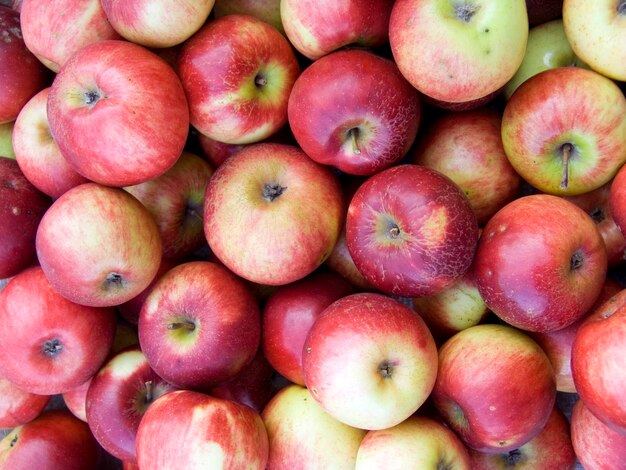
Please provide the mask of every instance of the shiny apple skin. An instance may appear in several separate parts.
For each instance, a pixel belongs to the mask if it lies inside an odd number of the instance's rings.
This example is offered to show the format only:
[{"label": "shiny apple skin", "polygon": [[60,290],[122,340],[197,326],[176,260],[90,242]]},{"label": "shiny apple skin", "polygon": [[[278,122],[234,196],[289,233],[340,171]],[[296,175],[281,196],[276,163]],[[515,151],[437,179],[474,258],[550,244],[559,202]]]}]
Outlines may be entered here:
[{"label": "shiny apple skin", "polygon": [[51,395],[41,395],[27,392],[19,388],[12,382],[4,378],[0,377],[0,429],[12,428],[30,422],[41,414],[50,401]]}]

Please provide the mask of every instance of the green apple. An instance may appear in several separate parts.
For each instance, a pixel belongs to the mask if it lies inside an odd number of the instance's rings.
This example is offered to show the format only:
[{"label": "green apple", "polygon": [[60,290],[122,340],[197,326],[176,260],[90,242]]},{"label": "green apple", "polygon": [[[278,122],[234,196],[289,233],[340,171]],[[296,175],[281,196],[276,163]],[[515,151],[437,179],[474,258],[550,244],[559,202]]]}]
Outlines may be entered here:
[{"label": "green apple", "polygon": [[13,149],[12,140],[12,136],[14,124],[15,121],[12,121],[0,124],[0,156],[8,157],[14,159],[15,159],[15,154]]},{"label": "green apple", "polygon": [[285,34],[280,13],[280,0],[215,0],[213,11],[215,19],[232,14],[247,14],[258,18],[270,24],[283,34]]}]

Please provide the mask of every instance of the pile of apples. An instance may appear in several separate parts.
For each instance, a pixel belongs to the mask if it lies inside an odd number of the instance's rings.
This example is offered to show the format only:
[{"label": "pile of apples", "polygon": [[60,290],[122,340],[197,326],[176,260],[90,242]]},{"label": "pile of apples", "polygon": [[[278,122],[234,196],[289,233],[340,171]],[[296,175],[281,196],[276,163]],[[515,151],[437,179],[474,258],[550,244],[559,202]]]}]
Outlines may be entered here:
[{"label": "pile of apples", "polygon": [[626,1],[543,0],[2,0],[0,7],[0,420],[0,469],[379,469],[384,468],[450,470],[506,468],[615,470],[626,469],[626,283],[624,277],[626,218]]}]

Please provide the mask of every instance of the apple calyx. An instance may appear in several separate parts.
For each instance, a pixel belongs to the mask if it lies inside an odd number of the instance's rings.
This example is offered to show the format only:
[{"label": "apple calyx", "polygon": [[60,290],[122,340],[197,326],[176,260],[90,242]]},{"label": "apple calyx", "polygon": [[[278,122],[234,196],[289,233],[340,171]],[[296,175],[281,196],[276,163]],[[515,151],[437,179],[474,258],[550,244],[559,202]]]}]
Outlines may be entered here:
[{"label": "apple calyx", "polygon": [[107,275],[103,284],[104,290],[107,291],[113,288],[119,289],[123,287],[125,283],[125,280],[121,274],[114,272],[112,272]]},{"label": "apple calyx", "polygon": [[597,223],[603,222],[607,217],[606,212],[603,208],[599,207],[595,207],[590,211],[588,212],[591,218]]},{"label": "apple calyx", "polygon": [[56,338],[49,340],[45,341],[43,345],[43,353],[47,356],[53,358],[59,355],[63,349],[63,346],[58,338]]},{"label": "apple calyx", "polygon": [[394,365],[391,363],[387,361],[383,361],[378,367],[379,373],[380,373],[382,378],[386,380],[392,378],[394,370]]},{"label": "apple calyx", "polygon": [[277,183],[272,184],[265,184],[263,191],[263,198],[267,200],[268,202],[272,202],[281,195],[282,195],[287,188],[288,187],[284,187]]},{"label": "apple calyx", "polygon": [[354,154],[360,154],[361,152],[360,148],[359,147],[358,140],[360,132],[360,129],[357,127],[353,127],[348,130],[348,136],[351,142],[352,146],[352,150]]},{"label": "apple calyx", "polygon": [[518,449],[513,449],[507,453],[502,455],[502,460],[503,458],[505,468],[513,468],[519,466],[525,459],[524,454]]},{"label": "apple calyx", "polygon": [[454,13],[456,17],[465,23],[469,23],[480,7],[479,6],[469,2],[464,1],[459,3],[454,6]]},{"label": "apple calyx", "polygon": [[178,330],[182,329],[186,330],[190,332],[195,330],[196,326],[196,325],[193,321],[189,320],[183,320],[185,321],[175,322],[169,323],[167,326],[168,330]]},{"label": "apple calyx", "polygon": [[93,108],[97,103],[101,99],[105,97],[103,93],[98,89],[92,89],[94,90],[89,90],[85,92],[83,96],[84,100],[84,104],[89,108]]},{"label": "apple calyx", "polygon": [[618,1],[616,8],[617,9],[617,13],[622,16],[626,15],[626,0],[622,0]]},{"label": "apple calyx", "polygon": [[563,167],[563,174],[560,186],[563,190],[567,189],[569,181],[569,164],[572,154],[575,150],[573,144],[566,142],[560,146],[558,151],[561,155],[561,160]]},{"label": "apple calyx", "polygon": [[267,77],[261,72],[259,72],[255,77],[254,81],[255,85],[257,88],[261,88],[267,85],[268,81],[267,82]]},{"label": "apple calyx", "polygon": [[16,433],[14,437],[11,440],[9,444],[9,445],[11,448],[15,446],[17,444],[18,438],[18,434]]},{"label": "apple calyx", "polygon": [[393,239],[397,239],[400,234],[400,229],[398,225],[397,224],[393,224],[389,229],[389,236]]},{"label": "apple calyx", "polygon": [[583,264],[584,258],[581,252],[579,251],[575,251],[570,258],[570,270],[573,271],[577,270],[581,268]]}]

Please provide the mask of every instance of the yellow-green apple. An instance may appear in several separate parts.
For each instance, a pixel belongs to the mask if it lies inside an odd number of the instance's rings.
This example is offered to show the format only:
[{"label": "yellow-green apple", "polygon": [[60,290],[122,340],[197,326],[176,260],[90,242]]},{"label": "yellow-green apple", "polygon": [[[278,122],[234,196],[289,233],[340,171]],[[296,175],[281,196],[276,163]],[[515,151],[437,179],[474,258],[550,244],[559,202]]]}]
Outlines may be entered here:
[{"label": "yellow-green apple", "polygon": [[404,78],[393,61],[366,50],[353,49],[332,52],[310,64],[296,80],[289,98],[288,107],[289,125],[297,142],[307,155],[317,162],[335,167],[345,173],[359,175],[373,174],[396,163],[405,156],[416,137],[420,120],[421,107],[419,93]]},{"label": "yellow-green apple", "polygon": [[176,389],[160,377],[153,371],[141,350],[138,346],[128,348],[118,353],[105,363],[91,381],[86,396],[86,417],[90,430],[103,448],[110,454],[121,460],[136,460],[135,442],[137,429],[141,419],[150,405],[159,397]]},{"label": "yellow-green apple", "polygon": [[25,177],[16,160],[5,157],[0,157],[0,279],[8,278],[18,273],[27,266],[36,261],[36,233],[42,217],[52,203],[51,199],[39,190]]},{"label": "yellow-green apple", "polygon": [[[624,21],[626,13],[626,3],[622,0],[603,0],[591,2],[583,0],[563,0],[562,15],[565,32],[574,52],[591,68],[601,74],[612,79],[622,81],[626,80],[626,53],[617,45],[626,40],[626,25]],[[598,27],[589,28],[590,23]]]},{"label": "yellow-green apple", "polygon": [[55,77],[48,96],[47,111],[51,133],[64,157],[76,171],[90,180],[110,186],[124,186],[137,184],[159,176],[173,166],[183,150],[189,132],[189,111],[182,84],[171,66],[154,53],[139,45],[123,40],[105,40],[84,47],[71,56]]},{"label": "yellow-green apple", "polygon": [[601,186],[611,180],[626,160],[626,98],[615,82],[591,70],[578,67],[568,66],[545,70],[531,77],[521,84],[506,104],[502,118],[502,139],[505,151],[512,165],[523,179],[542,192],[560,195],[573,195],[588,192]]},{"label": "yellow-green apple", "polygon": [[478,451],[503,453],[520,447],[538,435],[546,424],[555,405],[556,393],[554,373],[548,358],[541,348],[525,333],[508,325],[492,324],[481,324],[466,329],[452,336],[439,348],[439,367],[432,397],[434,404],[450,427],[456,432],[469,447]]},{"label": "yellow-green apple", "polygon": [[387,293],[409,297],[433,295],[451,286],[468,270],[473,259],[478,237],[478,227],[477,220],[468,199],[459,186],[448,177],[437,171],[421,165],[411,164],[394,165],[371,176],[358,188],[349,204],[346,220],[346,240],[349,251],[357,268],[374,287]]},{"label": "yellow-green apple", "polygon": [[149,293],[140,312],[138,326],[140,345],[150,365],[158,375],[179,388],[204,390],[234,377],[252,360],[260,344],[261,326],[259,307],[248,286],[220,264],[207,261],[191,261],[177,265],[162,276]]},{"label": "yellow-green apple", "polygon": [[426,416],[414,415],[400,423],[387,429],[368,431],[359,447],[356,460],[355,470],[374,470],[383,468],[394,469],[421,468],[426,469],[471,470],[470,456],[467,448],[457,435],[442,422]]},{"label": "yellow-green apple", "polygon": [[67,409],[45,410],[39,417],[30,422],[12,429],[0,442],[0,469],[32,469],[50,470],[55,469],[90,470],[97,468],[102,457],[101,449],[86,423],[76,418]]},{"label": "yellow-green apple", "polygon": [[546,424],[539,434],[525,444],[516,449],[511,450],[505,453],[489,453],[470,450],[472,468],[479,470],[499,470],[503,469],[512,470],[576,470],[576,459],[570,435],[570,425],[566,416],[559,408],[555,406]]},{"label": "yellow-green apple", "polygon": [[570,431],[572,444],[578,460],[585,469],[604,470],[624,470],[626,466],[626,434],[615,431],[598,419],[582,400],[578,399],[573,406],[570,423]]},{"label": "yellow-green apple", "polygon": [[309,59],[314,61],[327,54],[343,47],[351,45],[356,45],[368,48],[376,48],[387,43],[389,19],[394,0],[281,0],[280,5],[281,18],[284,30],[287,37],[296,50]]},{"label": "yellow-green apple", "polygon": [[393,56],[400,70],[410,83],[426,96],[442,102],[459,103],[479,100],[500,90],[513,76],[522,62],[527,44],[528,32],[528,20],[525,0],[516,0],[505,2],[494,0],[469,0],[461,2],[454,0],[397,0],[393,6],[389,24],[389,40]]},{"label": "yellow-green apple", "polygon": [[289,381],[304,386],[304,379],[302,369],[302,354],[304,342],[310,329],[323,310],[333,302],[347,295],[354,293],[354,289],[349,282],[336,273],[324,271],[317,271],[300,280],[280,287],[268,297],[263,307],[262,320],[262,348],[265,356],[274,369]]},{"label": "yellow-green apple", "polygon": [[0,75],[0,124],[15,120],[22,107],[29,99],[46,86],[50,78],[47,70],[37,59],[28,48],[23,39],[23,31],[20,22],[20,13],[8,7],[0,5],[0,49],[0,63],[2,63],[2,71]]},{"label": "yellow-green apple", "polygon": [[571,349],[571,367],[575,388],[580,398],[597,417],[608,426],[618,432],[626,435],[626,405],[623,399],[623,392],[626,385],[626,359],[622,353],[626,336],[626,290],[622,290],[594,309],[577,330]]},{"label": "yellow-green apple", "polygon": [[0,428],[5,429],[12,428],[30,422],[42,413],[50,401],[51,395],[41,395],[25,391],[6,378],[0,376]]},{"label": "yellow-green apple", "polygon": [[600,294],[607,272],[607,255],[603,240],[593,219],[578,206],[558,196],[543,194],[533,194],[515,199],[497,212],[487,223],[481,235],[473,264],[480,294],[489,308],[504,321],[523,330],[544,332],[564,328],[576,321],[590,309]]},{"label": "yellow-green apple", "polygon": [[150,213],[136,198],[120,188],[110,187],[91,182],[74,187],[55,200],[42,218],[36,234],[36,249],[39,262],[51,284],[63,296],[76,303],[97,306],[113,306],[126,302],[143,291],[155,277],[161,261],[161,242],[157,225]]},{"label": "yellow-green apple", "polygon": [[290,384],[279,391],[266,406],[261,415],[269,437],[269,456],[267,470],[292,469],[312,470],[326,468],[350,470],[354,468],[359,445],[367,431],[345,424],[332,417],[313,398],[308,388],[295,384]]},{"label": "yellow-green apple", "polygon": [[25,43],[29,49],[44,65],[54,72],[58,72],[61,66],[76,52],[83,47],[104,40],[121,38],[109,22],[99,0],[51,0],[43,2],[36,0],[23,0],[20,12],[22,31]]},{"label": "yellow-green apple", "polygon": [[[321,313],[309,331],[303,349],[303,369],[305,383],[315,399],[331,416],[348,425],[367,430],[387,428],[396,425],[410,416],[424,403],[432,391],[437,371],[437,349],[432,335],[420,316],[400,301],[382,294],[372,293],[356,293],[344,297],[334,302]],[[358,390],[358,394],[351,394],[349,390]]]},{"label": "yellow-green apple", "polygon": [[481,226],[499,209],[517,196],[521,185],[521,178],[511,165],[504,151],[501,134],[501,113],[492,108],[482,107],[472,110],[446,113],[434,119],[422,135],[418,144],[408,157],[411,163],[427,166],[444,174],[452,179],[466,194]]},{"label": "yellow-green apple", "polygon": [[158,398],[146,411],[140,422],[136,439],[137,461],[139,467],[154,470],[224,468],[258,470],[265,470],[268,457],[268,438],[261,416],[249,407],[194,391],[182,390],[169,393]]},{"label": "yellow-green apple", "polygon": [[0,156],[15,159],[15,155],[12,142],[12,138],[15,121],[10,121],[0,125]]},{"label": "yellow-green apple", "polygon": [[227,160],[216,169],[208,184],[204,202],[204,230],[209,246],[217,258],[236,274],[250,281],[267,285],[282,285],[301,279],[315,270],[327,259],[335,244],[344,221],[343,199],[338,177],[328,168],[313,161],[298,147],[284,144],[260,143],[248,146]]},{"label": "yellow-green apple", "polygon": [[213,171],[208,162],[196,154],[184,151],[173,166],[162,175],[134,186],[130,186],[123,188],[137,198],[150,212],[157,223],[162,243],[164,258],[175,260],[179,260],[191,255],[206,243],[203,228],[203,204],[207,185]]},{"label": "yellow-green apple", "polygon": [[563,66],[583,65],[574,53],[566,37],[562,19],[560,18],[536,25],[529,30],[528,42],[523,61],[515,74],[504,87],[503,93],[508,100],[513,93],[524,81],[542,71]]},{"label": "yellow-green apple", "polygon": [[203,26],[214,6],[215,0],[102,0],[101,4],[107,18],[115,30],[128,41],[152,48],[163,48],[175,46],[182,43],[189,38]]},{"label": "yellow-green apple", "polygon": [[530,26],[534,26],[542,24],[561,17],[562,13],[563,0],[526,0],[527,10]]},{"label": "yellow-green apple", "polygon": [[208,22],[191,38],[184,43],[179,54],[176,67],[189,101],[190,121],[194,128],[204,135],[224,143],[239,144],[257,142],[275,133],[286,124],[288,99],[294,82],[300,72],[300,66],[293,50],[287,39],[268,23],[249,15],[230,15]]},{"label": "yellow-green apple", "polygon": [[270,24],[283,34],[285,35],[280,12],[280,0],[215,0],[213,11],[214,17],[217,18],[233,14],[244,14],[256,17]]},{"label": "yellow-green apple", "polygon": [[22,108],[15,122],[12,139],[16,159],[20,168],[28,180],[41,191],[55,199],[71,188],[89,181],[72,168],[61,153],[50,131],[47,113],[47,103],[50,87],[46,87],[30,99]]},{"label": "yellow-green apple", "polygon": [[0,337],[6,348],[0,360],[0,374],[25,391],[45,395],[59,394],[81,385],[97,372],[105,361],[113,343],[116,322],[114,309],[82,306],[69,301],[57,293],[50,284],[39,266],[35,266],[26,269],[14,276],[0,293]]}]

